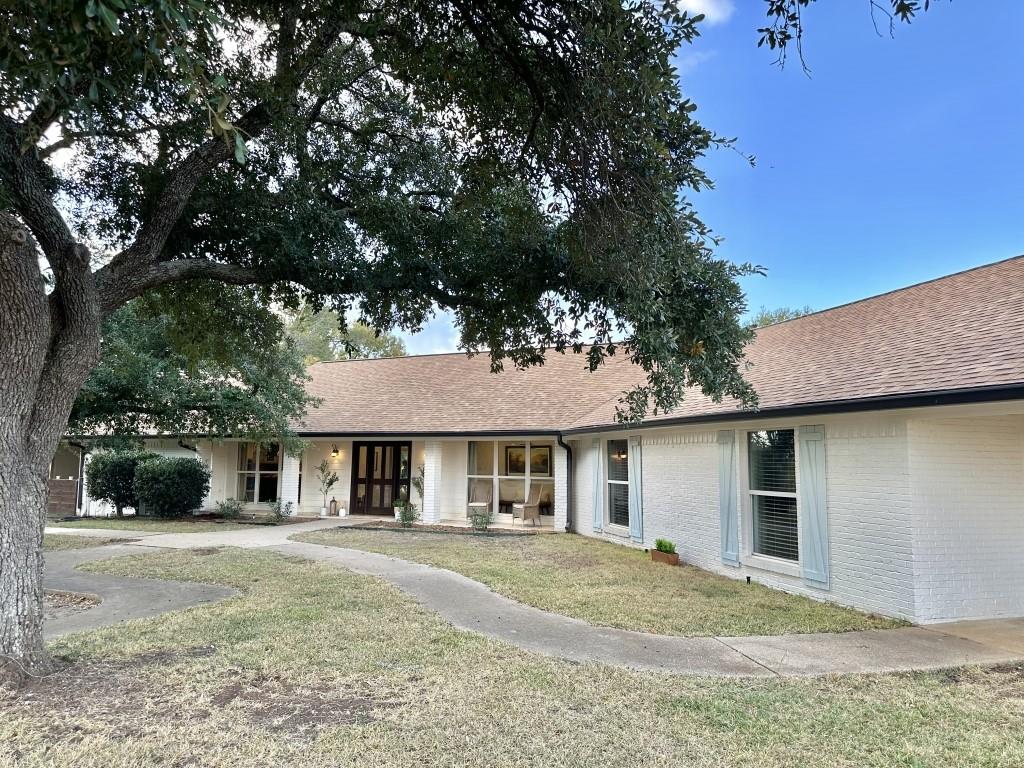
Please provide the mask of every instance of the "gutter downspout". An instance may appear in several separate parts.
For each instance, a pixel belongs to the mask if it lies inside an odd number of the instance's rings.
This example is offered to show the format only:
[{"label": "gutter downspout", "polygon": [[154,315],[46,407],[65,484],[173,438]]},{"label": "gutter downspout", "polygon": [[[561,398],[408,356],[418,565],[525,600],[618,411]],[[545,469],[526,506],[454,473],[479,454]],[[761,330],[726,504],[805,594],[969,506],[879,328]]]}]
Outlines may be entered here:
[{"label": "gutter downspout", "polygon": [[566,524],[565,528],[566,532],[572,532],[573,489],[573,455],[572,448],[563,440],[563,435],[560,431],[557,436],[557,444],[564,449],[567,455],[566,498]]}]

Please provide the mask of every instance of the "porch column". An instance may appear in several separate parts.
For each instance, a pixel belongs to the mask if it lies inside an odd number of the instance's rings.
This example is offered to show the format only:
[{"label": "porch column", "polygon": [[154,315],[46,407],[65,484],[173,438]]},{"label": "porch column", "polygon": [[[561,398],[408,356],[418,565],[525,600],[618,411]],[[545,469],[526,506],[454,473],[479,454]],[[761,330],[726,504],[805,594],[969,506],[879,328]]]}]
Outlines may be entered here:
[{"label": "porch column", "polygon": [[565,449],[556,444],[554,448],[554,471],[553,526],[555,531],[565,531],[568,515],[568,455]]},{"label": "porch column", "polygon": [[93,454],[89,451],[85,451],[82,457],[79,481],[81,488],[81,502],[75,514],[84,517],[89,515],[90,499],[88,485],[86,477],[86,472],[88,465],[91,461]]},{"label": "porch column", "polygon": [[442,459],[442,445],[440,441],[426,441],[424,445],[425,454],[424,463],[423,497],[421,515],[421,521],[426,524],[435,524],[441,521],[441,481]]},{"label": "porch column", "polygon": [[201,508],[207,510],[212,509],[214,489],[213,484],[213,454],[212,443],[208,441],[199,441],[196,446],[196,451],[199,458],[210,473],[210,485],[202,503]]},{"label": "porch column", "polygon": [[282,460],[280,494],[281,506],[292,503],[292,516],[299,515],[299,469],[300,459],[285,452]]}]

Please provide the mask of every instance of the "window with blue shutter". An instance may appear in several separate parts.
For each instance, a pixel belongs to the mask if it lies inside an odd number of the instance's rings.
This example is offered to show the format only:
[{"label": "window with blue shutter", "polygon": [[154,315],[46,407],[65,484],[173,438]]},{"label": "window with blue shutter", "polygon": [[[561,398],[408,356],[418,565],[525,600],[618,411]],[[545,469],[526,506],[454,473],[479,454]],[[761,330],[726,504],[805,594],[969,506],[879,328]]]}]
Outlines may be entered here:
[{"label": "window with blue shutter", "polygon": [[628,484],[629,530],[631,539],[635,542],[642,542],[643,538],[642,470],[642,441],[640,437],[631,437],[628,442]]},{"label": "window with blue shutter", "polygon": [[737,463],[735,433],[730,430],[718,431],[719,457],[719,492],[720,514],[721,555],[723,563],[731,565],[739,565],[738,516],[736,485]]},{"label": "window with blue shutter", "polygon": [[804,581],[813,586],[825,589],[829,589],[829,564],[825,453],[825,431],[823,426],[803,426],[798,429],[799,441],[799,474],[798,495],[800,514],[800,564]]},{"label": "window with blue shutter", "polygon": [[602,471],[603,459],[600,439],[594,439],[592,443],[593,471],[593,487],[592,496],[593,514],[592,523],[594,531],[602,531],[603,527],[604,511],[603,503],[605,490]]}]

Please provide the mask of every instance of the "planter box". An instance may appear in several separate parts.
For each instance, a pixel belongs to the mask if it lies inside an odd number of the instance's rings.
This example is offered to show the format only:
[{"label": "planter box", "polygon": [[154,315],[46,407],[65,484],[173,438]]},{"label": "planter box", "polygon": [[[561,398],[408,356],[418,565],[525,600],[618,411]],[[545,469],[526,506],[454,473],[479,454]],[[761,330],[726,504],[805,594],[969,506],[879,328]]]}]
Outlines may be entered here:
[{"label": "planter box", "polygon": [[675,566],[679,565],[679,557],[678,553],[666,553],[655,549],[651,549],[650,552],[653,561]]}]

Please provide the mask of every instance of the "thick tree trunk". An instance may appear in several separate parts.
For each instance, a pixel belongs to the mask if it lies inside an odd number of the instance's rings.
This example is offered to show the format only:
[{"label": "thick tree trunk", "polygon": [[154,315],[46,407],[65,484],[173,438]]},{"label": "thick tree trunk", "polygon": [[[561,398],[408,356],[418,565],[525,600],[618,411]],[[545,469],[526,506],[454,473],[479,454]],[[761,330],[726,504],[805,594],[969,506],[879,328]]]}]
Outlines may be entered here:
[{"label": "thick tree trunk", "polygon": [[43,674],[52,667],[42,641],[43,601],[43,577],[42,540],[47,500],[47,479],[45,474],[31,468],[25,455],[0,454],[0,613],[0,680],[20,681],[26,676]]},{"label": "thick tree trunk", "polygon": [[0,679],[20,681],[27,675],[43,674],[52,668],[42,641],[42,536],[48,500],[49,465],[64,430],[76,395],[99,355],[99,320],[98,303],[88,267],[88,251],[74,243],[57,257],[57,287],[48,296],[40,271],[36,244],[18,218],[0,212],[0,283],[4,292],[4,304],[0,314]]}]

